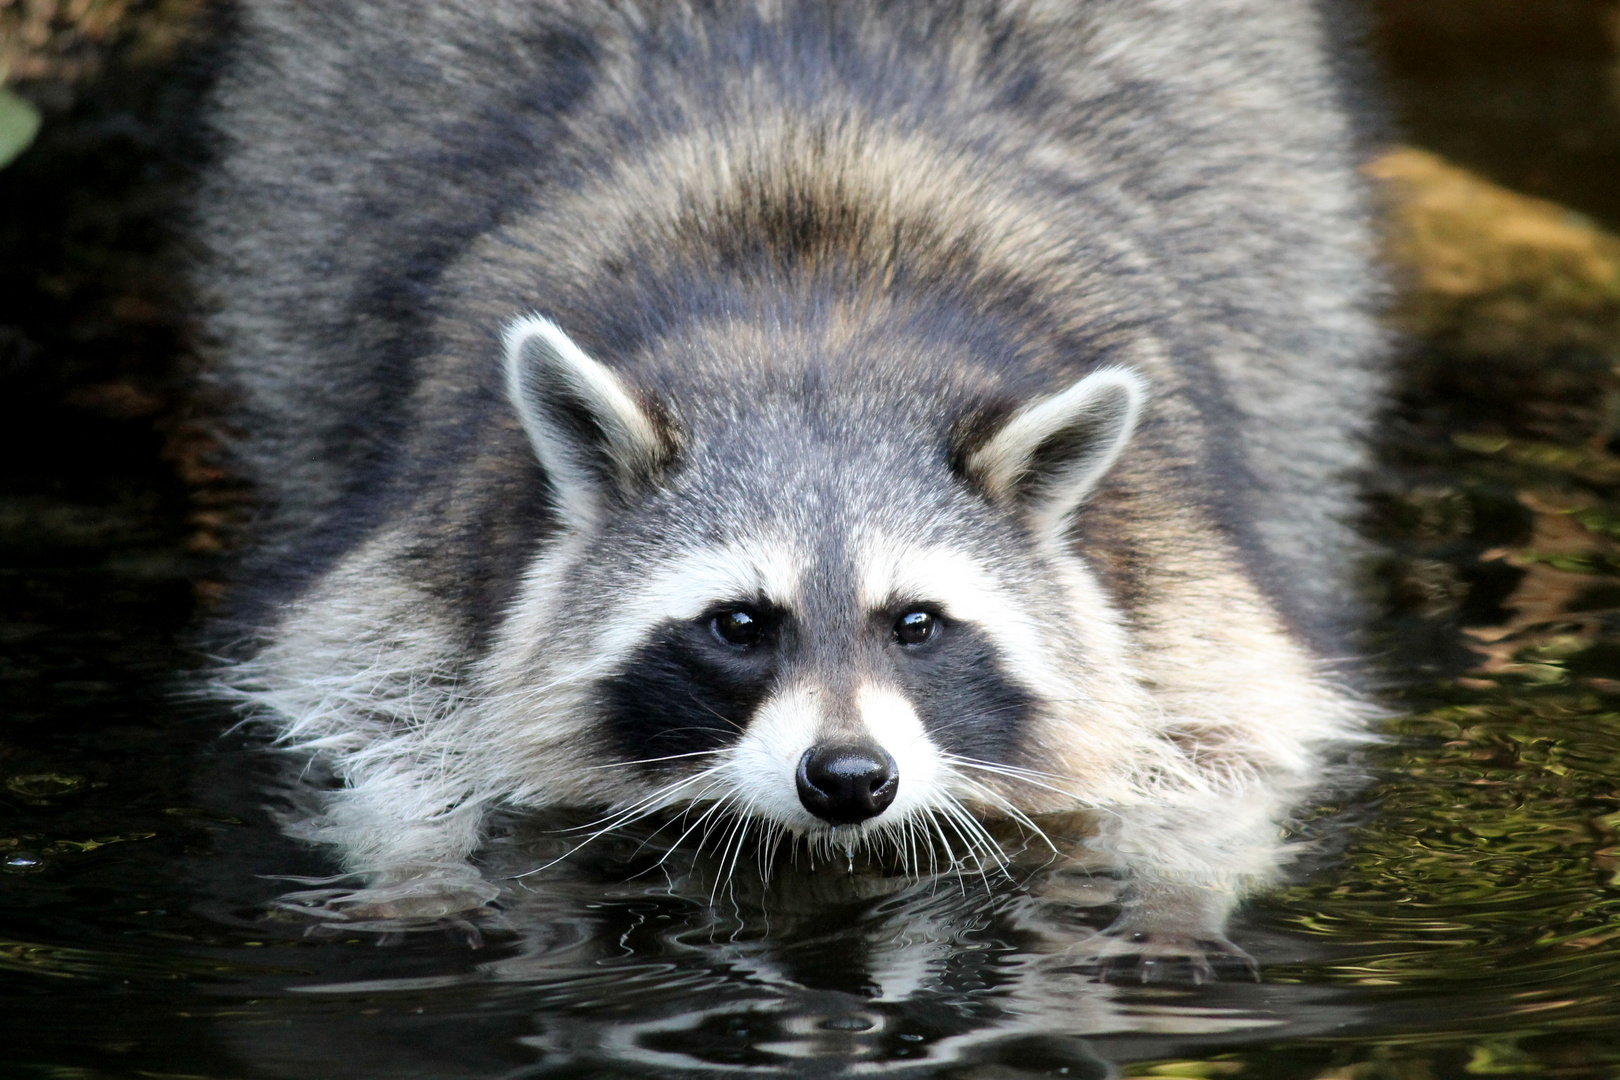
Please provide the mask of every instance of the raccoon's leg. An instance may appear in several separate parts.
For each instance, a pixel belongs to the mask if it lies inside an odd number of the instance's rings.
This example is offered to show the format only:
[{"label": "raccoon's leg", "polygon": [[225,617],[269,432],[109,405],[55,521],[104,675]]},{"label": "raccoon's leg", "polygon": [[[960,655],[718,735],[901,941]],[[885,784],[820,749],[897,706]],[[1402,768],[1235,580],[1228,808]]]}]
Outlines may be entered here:
[{"label": "raccoon's leg", "polygon": [[1101,977],[1114,981],[1206,981],[1214,977],[1258,980],[1258,964],[1226,936],[1227,918],[1243,899],[1276,882],[1296,847],[1285,840],[1281,824],[1309,777],[1283,775],[1268,782],[1261,779],[1213,798],[1207,796],[1120,815],[1101,835],[1126,872],[1119,917],[1088,947]]},{"label": "raccoon's leg", "polygon": [[[1108,982],[1123,982],[1199,984],[1216,980],[1250,980],[1258,977],[1258,966],[1246,952],[1226,938],[1226,919],[1243,894],[1216,883],[1173,882],[1125,870],[1118,879],[1079,871],[1038,876],[1029,893],[1035,907],[1021,925],[1044,941],[1045,965],[1061,971],[1082,971]],[[1117,904],[1118,916],[1105,928],[1076,936],[1076,913]],[[1079,856],[1075,865],[1084,867],[1084,856]]]},{"label": "raccoon's leg", "polygon": [[484,807],[461,795],[442,777],[417,775],[405,770],[391,770],[352,782],[342,790],[326,793],[322,813],[288,827],[293,836],[339,846],[348,878],[359,878],[360,887],[312,890],[281,897],[278,908],[351,928],[370,923],[376,929],[399,929],[487,911],[500,892],[467,860],[481,838]]},{"label": "raccoon's leg", "polygon": [[[1181,983],[1199,984],[1216,980],[1250,980],[1258,978],[1257,962],[1226,936],[1226,920],[1244,894],[1227,884],[1169,880],[1123,869],[1121,879],[1111,880],[1088,875],[1053,875],[1032,889],[1032,900],[1048,913],[1032,920],[1029,927],[1045,939],[1053,961],[1061,969],[1080,968],[1110,982]],[[1118,905],[1119,914],[1106,928],[1076,940],[1068,930],[1054,931],[1053,927],[1073,927],[1072,918],[1062,913],[1076,909],[1092,909],[1104,904]]]},{"label": "raccoon's leg", "polygon": [[[1258,979],[1257,963],[1225,935],[1228,916],[1245,897],[1275,880],[1287,850],[1276,823],[1280,800],[1276,791],[1258,790],[1245,798],[1231,797],[1203,806],[1166,805],[1112,811],[1087,845],[1120,875],[1111,899],[1120,909],[1112,924],[1087,939],[1058,947],[1064,963],[1092,970],[1106,981],[1202,983],[1216,979]],[[1057,877],[1036,896],[1041,902],[1064,904],[1066,883],[1080,886],[1087,895],[1074,898],[1079,906],[1095,907],[1094,889],[1071,875]]]},{"label": "raccoon's leg", "polygon": [[1241,896],[1212,885],[1181,884],[1139,879],[1128,883],[1123,893],[1119,918],[1082,947],[1082,965],[1095,968],[1101,979],[1114,982],[1171,983],[1202,983],[1218,979],[1259,980],[1259,967],[1251,956],[1225,936],[1226,920]]},{"label": "raccoon's leg", "polygon": [[485,908],[499,891],[468,861],[481,842],[486,811],[503,793],[487,779],[494,769],[481,750],[489,741],[470,732],[473,697],[455,664],[462,650],[454,627],[438,616],[442,605],[400,580],[396,562],[408,541],[393,532],[380,534],[347,557],[312,589],[313,597],[287,609],[270,642],[254,659],[221,670],[216,685],[222,694],[275,728],[277,745],[299,764],[298,781],[286,793],[294,807],[281,821],[288,835],[334,849],[345,872],[318,888],[282,897],[281,910],[346,925],[386,921],[423,923]]}]

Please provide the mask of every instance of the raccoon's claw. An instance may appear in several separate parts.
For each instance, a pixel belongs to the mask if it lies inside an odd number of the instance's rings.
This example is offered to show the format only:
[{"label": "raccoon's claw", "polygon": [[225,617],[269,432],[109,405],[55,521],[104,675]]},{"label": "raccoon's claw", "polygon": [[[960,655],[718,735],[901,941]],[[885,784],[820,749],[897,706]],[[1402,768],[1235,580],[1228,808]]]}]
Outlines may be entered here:
[{"label": "raccoon's claw", "polygon": [[1214,981],[1260,981],[1259,966],[1249,954],[1220,934],[1202,936],[1171,931],[1134,930],[1117,932],[1103,931],[1088,946],[1089,955],[1081,966],[1094,970],[1101,981],[1123,983],[1199,985]]}]

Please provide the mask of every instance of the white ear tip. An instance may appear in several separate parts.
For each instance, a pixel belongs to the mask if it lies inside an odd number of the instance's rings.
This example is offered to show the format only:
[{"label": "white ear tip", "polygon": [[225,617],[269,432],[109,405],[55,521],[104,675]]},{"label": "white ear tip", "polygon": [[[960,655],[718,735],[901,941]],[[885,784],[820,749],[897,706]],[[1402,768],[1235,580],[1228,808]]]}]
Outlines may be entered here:
[{"label": "white ear tip", "polygon": [[991,496],[999,500],[1011,500],[1033,467],[1039,447],[1077,423],[1098,427],[1099,443],[1049,478],[1043,486],[1046,494],[1033,500],[1045,509],[1030,505],[1024,511],[1035,518],[1055,521],[1066,517],[1110,467],[1128,441],[1148,396],[1148,382],[1137,372],[1120,366],[1096,370],[1062,391],[1032,403],[1015,414],[990,441],[973,454],[970,464]]},{"label": "white ear tip", "polygon": [[1040,413],[1059,427],[1076,413],[1091,413],[1117,416],[1120,421],[1122,442],[1129,437],[1149,396],[1147,381],[1137,372],[1124,368],[1104,368],[1093,372],[1056,396],[1036,406],[1030,412]]},{"label": "white ear tip", "polygon": [[560,332],[555,323],[535,313],[531,313],[514,317],[507,323],[502,332],[502,340],[505,351],[509,353],[519,348],[524,340],[532,335],[544,335]]},{"label": "white ear tip", "polygon": [[1148,384],[1145,378],[1131,369],[1120,367],[1111,367],[1097,370],[1079,381],[1063,393],[1060,397],[1090,398],[1107,389],[1112,388],[1122,391],[1126,398],[1126,407],[1135,412],[1146,401],[1149,391]]},{"label": "white ear tip", "polygon": [[536,313],[516,317],[508,323],[502,335],[506,366],[509,377],[520,374],[524,352],[528,343],[537,338],[556,357],[577,368],[593,363],[556,323]]}]

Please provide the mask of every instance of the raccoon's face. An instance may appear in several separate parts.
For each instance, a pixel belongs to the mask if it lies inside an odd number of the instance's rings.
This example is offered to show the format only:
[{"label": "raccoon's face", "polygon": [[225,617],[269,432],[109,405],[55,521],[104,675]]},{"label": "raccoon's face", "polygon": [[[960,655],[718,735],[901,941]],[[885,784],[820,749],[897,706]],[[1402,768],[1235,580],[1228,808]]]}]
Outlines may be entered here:
[{"label": "raccoon's face", "polygon": [[495,659],[506,688],[505,723],[525,728],[533,743],[527,789],[537,802],[612,801],[629,816],[673,805],[708,804],[803,835],[911,843],[912,827],[954,830],[972,848],[970,808],[1013,816],[1107,797],[1141,732],[1141,700],[1114,613],[1065,539],[1072,515],[1125,445],[1145,394],[1135,374],[1110,368],[984,426],[963,446],[949,417],[929,421],[825,392],[755,390],[709,411],[651,406],[544,319],[518,321],[508,332],[507,384],[567,527],[533,569]]}]

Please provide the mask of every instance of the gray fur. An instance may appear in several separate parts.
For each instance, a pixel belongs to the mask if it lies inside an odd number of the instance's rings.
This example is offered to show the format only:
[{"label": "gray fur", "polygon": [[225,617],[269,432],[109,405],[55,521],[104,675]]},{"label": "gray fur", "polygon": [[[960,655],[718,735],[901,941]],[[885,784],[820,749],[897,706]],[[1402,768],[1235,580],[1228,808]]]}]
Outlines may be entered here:
[{"label": "gray fur", "polygon": [[[938,561],[957,549],[983,579],[982,610],[1040,613],[1052,630],[1045,655],[1026,654],[1014,629],[987,629],[1015,674],[1039,701],[1022,758],[1072,781],[1061,799],[1001,777],[974,809],[1021,814],[1092,805],[1113,812],[1103,840],[1144,878],[1144,898],[1184,887],[1239,893],[1273,869],[1275,824],[1366,710],[1319,669],[1352,654],[1353,478],[1382,383],[1365,204],[1317,10],[1296,0],[1118,0],[999,2],[518,3],[513,0],[248,0],[213,115],[229,146],[208,184],[198,220],[219,382],[239,403],[235,451],[266,497],[266,522],[242,610],[260,650],[224,680],[278,718],[289,742],[329,756],[349,785],[310,834],[337,843],[377,889],[461,879],[486,807],[580,801],[633,809],[655,784],[581,770],[615,756],[600,727],[600,693],[630,656],[589,646],[601,609],[635,627],[628,595],[728,540],[774,556],[813,636],[856,624],[862,536],[897,537]],[[1152,394],[1131,441],[1097,489],[1085,447],[1031,451],[1040,498],[1057,506],[1071,475],[1086,482],[1050,522],[1007,504],[983,464],[1017,419],[1105,366],[1136,371]],[[550,422],[589,457],[591,424],[503,382],[501,334],[531,312],[550,320],[623,386],[643,425],[576,509],[590,470],[545,477]],[[838,727],[890,708],[887,660],[826,645],[793,670],[825,690],[817,723]],[[694,779],[672,800],[717,798]]]}]

